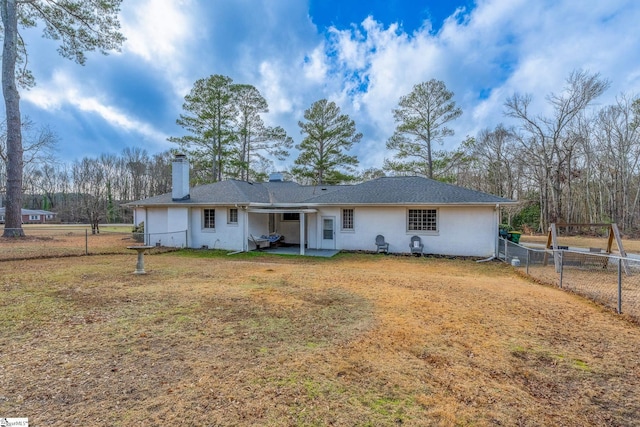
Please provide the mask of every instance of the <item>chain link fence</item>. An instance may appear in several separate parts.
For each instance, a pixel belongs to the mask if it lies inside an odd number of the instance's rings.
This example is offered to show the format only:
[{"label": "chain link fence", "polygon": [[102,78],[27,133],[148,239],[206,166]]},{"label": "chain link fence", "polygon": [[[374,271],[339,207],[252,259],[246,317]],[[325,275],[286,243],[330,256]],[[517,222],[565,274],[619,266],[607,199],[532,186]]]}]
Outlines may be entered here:
[{"label": "chain link fence", "polygon": [[640,259],[604,253],[599,249],[579,250],[561,246],[557,250],[531,248],[499,238],[499,258],[530,276],[539,282],[557,286],[583,296],[614,310],[618,313],[627,315],[640,322]]},{"label": "chain link fence", "polygon": [[143,241],[147,245],[159,247],[182,248],[188,247],[188,233],[185,229],[184,231],[157,233],[134,233],[134,238],[138,241]]},{"label": "chain link fence", "polygon": [[[129,246],[147,245],[162,248],[168,248],[185,247],[187,243],[187,232],[183,231],[172,233],[150,234],[132,233],[132,226],[124,225],[119,226],[105,225],[101,226],[98,234],[92,234],[91,227],[87,225],[57,225],[37,226],[24,225],[23,229],[26,237],[18,238],[0,238],[0,261],[11,260],[106,254],[118,254],[131,253]],[[0,226],[0,237],[3,230]]]}]

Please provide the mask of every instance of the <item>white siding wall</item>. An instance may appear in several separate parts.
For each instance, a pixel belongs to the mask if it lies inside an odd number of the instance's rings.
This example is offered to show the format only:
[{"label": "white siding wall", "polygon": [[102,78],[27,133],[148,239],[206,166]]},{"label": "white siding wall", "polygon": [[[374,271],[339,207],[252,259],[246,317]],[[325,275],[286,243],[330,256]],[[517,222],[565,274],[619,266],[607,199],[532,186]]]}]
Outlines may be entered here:
[{"label": "white siding wall", "polygon": [[191,231],[192,241],[189,246],[195,248],[200,248],[205,245],[212,249],[222,249],[235,251],[244,249],[244,228],[247,215],[242,209],[238,209],[238,222],[234,224],[228,224],[228,218],[229,208],[236,208],[232,206],[217,206],[206,209],[215,209],[215,229],[203,229],[203,222],[204,208],[191,208]]},{"label": "white siding wall", "polygon": [[306,238],[307,248],[319,248],[320,244],[318,240],[318,225],[320,221],[318,214],[314,213],[306,214],[305,224],[306,222],[306,230],[307,234]]},{"label": "white siding wall", "polygon": [[145,224],[145,234],[147,234],[149,239],[148,244],[155,245],[160,242],[161,244],[162,237],[168,231],[167,216],[167,208],[148,208],[146,216],[147,220]]},{"label": "white siding wall", "polygon": [[250,236],[251,235],[255,238],[259,238],[260,236],[269,234],[269,214],[250,213],[248,214],[249,224],[248,228]]},{"label": "white siding wall", "polygon": [[[319,208],[317,214],[306,214],[307,244],[309,248],[319,248],[323,215],[336,218],[336,249],[353,250],[375,250],[375,236],[382,233],[389,244],[390,252],[407,254],[411,236],[419,234],[425,246],[424,253],[429,254],[488,257],[494,254],[497,232],[497,213],[493,206],[481,207],[438,207],[438,233],[407,231],[407,212],[410,207],[354,207],[354,231],[342,230],[342,208]],[[164,245],[174,244],[179,247],[184,245],[184,233],[179,233],[190,227],[188,247],[199,248],[205,245],[213,249],[242,250],[246,248],[246,241],[251,233],[256,237],[268,233],[268,214],[249,213],[238,208],[238,224],[227,224],[228,207],[217,206],[215,216],[216,230],[203,230],[203,208],[150,208],[137,214],[136,220],[141,221],[146,217],[145,232],[150,234],[149,244],[154,245],[159,241]],[[277,232],[285,236],[286,243],[300,243],[299,221],[282,222],[279,212],[276,216]],[[415,206],[410,208],[429,209],[434,208]]]},{"label": "white siding wall", "polygon": [[276,227],[276,232],[281,235],[285,237],[285,242],[291,244],[300,244],[300,221],[284,221],[282,212],[275,215]]},{"label": "white siding wall", "polygon": [[175,247],[185,247],[189,244],[188,240],[187,231],[189,228],[189,212],[190,208],[186,207],[173,207],[168,208],[167,217],[167,235],[162,237],[162,243],[164,246]]},{"label": "white siding wall", "polygon": [[[407,231],[407,212],[409,207],[386,207],[382,208],[354,207],[354,231],[342,230],[341,208],[323,209],[316,216],[336,216],[336,248],[347,250],[375,250],[375,236],[381,233],[389,244],[390,252],[405,253],[410,251],[409,245],[411,236],[416,235],[421,236],[424,246],[424,253],[463,256],[490,256],[494,254],[497,231],[497,217],[494,207],[438,207],[438,233]],[[316,233],[321,234],[321,222],[316,220]],[[417,209],[433,209],[433,207],[411,207]]]}]

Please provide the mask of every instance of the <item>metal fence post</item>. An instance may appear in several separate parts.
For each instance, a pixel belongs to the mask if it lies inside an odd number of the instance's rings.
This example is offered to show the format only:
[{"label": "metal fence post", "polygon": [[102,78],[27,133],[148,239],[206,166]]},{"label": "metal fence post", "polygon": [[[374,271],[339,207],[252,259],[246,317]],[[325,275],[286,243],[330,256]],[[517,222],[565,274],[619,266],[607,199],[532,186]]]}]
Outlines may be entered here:
[{"label": "metal fence post", "polygon": [[504,240],[505,248],[504,252],[505,256],[505,262],[509,263],[508,250],[508,242],[505,238]]},{"label": "metal fence post", "polygon": [[563,286],[563,282],[564,258],[563,256],[564,252],[565,251],[561,250],[557,252],[560,258],[560,273],[559,286],[562,290]]},{"label": "metal fence post", "polygon": [[618,299],[617,310],[618,314],[622,314],[622,258],[618,258]]},{"label": "metal fence post", "polygon": [[526,268],[526,274],[529,275],[529,270],[530,258],[531,250],[528,248],[526,248],[527,253]]},{"label": "metal fence post", "polygon": [[87,255],[89,254],[88,249],[88,231],[89,230],[85,229],[85,255]]}]

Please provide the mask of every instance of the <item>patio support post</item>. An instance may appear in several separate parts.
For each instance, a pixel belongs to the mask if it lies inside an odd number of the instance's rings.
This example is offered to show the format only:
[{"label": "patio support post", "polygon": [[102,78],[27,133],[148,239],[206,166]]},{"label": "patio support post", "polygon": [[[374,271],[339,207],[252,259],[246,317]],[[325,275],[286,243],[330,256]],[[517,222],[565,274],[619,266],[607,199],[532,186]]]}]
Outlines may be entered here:
[{"label": "patio support post", "polygon": [[305,248],[306,234],[305,232],[306,228],[305,224],[306,214],[305,212],[301,212],[300,215],[300,255],[305,255]]},{"label": "patio support post", "polygon": [[250,215],[246,208],[242,208],[244,209],[239,209],[238,213],[242,212],[241,219],[242,217],[243,237],[243,245],[242,249],[245,253],[249,251],[248,236],[249,238],[249,217]]}]

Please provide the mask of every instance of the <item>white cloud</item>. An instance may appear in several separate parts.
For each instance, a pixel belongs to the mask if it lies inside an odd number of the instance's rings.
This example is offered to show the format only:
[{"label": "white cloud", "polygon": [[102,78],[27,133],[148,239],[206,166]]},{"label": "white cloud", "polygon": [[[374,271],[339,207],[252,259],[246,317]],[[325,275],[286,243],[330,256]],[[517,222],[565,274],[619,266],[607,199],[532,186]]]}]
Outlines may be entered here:
[{"label": "white cloud", "polygon": [[103,104],[99,99],[90,97],[74,97],[69,100],[71,105],[78,107],[79,110],[87,112],[94,113],[98,115],[113,127],[119,129],[139,134],[145,138],[154,141],[163,141],[168,137],[162,133],[155,130],[152,126],[147,123],[136,120],[131,118],[125,113],[112,106]]},{"label": "white cloud", "polygon": [[[298,0],[267,1],[140,0],[123,2],[122,25],[127,41],[116,61],[101,59],[98,75],[81,76],[82,68],[71,65],[56,73],[44,59],[54,55],[40,40],[33,45],[44,46],[33,58],[44,61],[47,68],[37,74],[39,87],[22,95],[24,99],[42,109],[64,113],[67,105],[145,138],[165,138],[127,110],[157,113],[155,129],[169,129],[180,112],[181,102],[195,80],[213,74],[229,75],[236,82],[255,85],[269,103],[271,113],[264,118],[269,124],[283,126],[299,143],[297,122],[305,109],[320,98],[333,99],[365,134],[357,153],[364,167],[381,166],[383,156],[390,156],[383,145],[395,128],[392,112],[401,96],[410,92],[414,84],[434,78],[444,81],[465,113],[453,124],[457,135],[450,139],[446,148],[452,148],[466,136],[508,120],[503,116],[504,101],[516,91],[534,94],[534,105],[543,112],[546,94],[560,91],[569,72],[581,67],[611,80],[613,86],[598,102],[609,103],[621,92],[640,94],[639,32],[634,30],[640,20],[640,4],[635,0],[476,0],[473,10],[459,10],[435,33],[428,22],[408,35],[399,25],[362,16],[362,22],[349,28],[335,28],[320,34],[309,18],[307,4]],[[128,80],[115,96],[107,86],[122,83],[123,77]],[[92,57],[86,69],[95,65]]]},{"label": "white cloud", "polygon": [[324,53],[324,44],[322,44],[315,48],[307,57],[303,67],[304,75],[307,80],[316,84],[322,84],[327,77],[328,67]]},{"label": "white cloud", "polygon": [[87,90],[77,85],[70,76],[57,71],[47,86],[38,86],[22,95],[24,100],[46,111],[58,113],[66,106],[70,106],[80,111],[97,115],[111,127],[118,130],[136,134],[151,141],[165,141],[168,136],[156,130],[150,124],[133,118],[128,114],[111,105],[99,96],[87,96],[83,95]]},{"label": "white cloud", "polygon": [[192,43],[203,36],[198,16],[199,7],[194,0],[139,0],[135,2],[124,2],[121,20],[123,32],[127,39],[123,48],[123,52],[133,54],[141,58],[151,67],[165,74],[165,78],[173,86],[175,94],[182,97],[191,87],[193,83],[190,79],[188,67],[191,62],[194,53]]},{"label": "white cloud", "polygon": [[194,5],[191,0],[145,0],[125,4],[122,15],[122,29],[127,38],[125,45],[125,50],[140,56],[146,61],[166,63],[172,59],[187,54],[183,50],[184,43],[193,38],[194,22],[189,14],[193,9]]},{"label": "white cloud", "polygon": [[283,85],[282,75],[283,76],[282,68],[277,64],[265,61],[261,63],[259,67],[260,71],[261,83],[260,85],[263,96],[268,100],[270,111],[275,114],[288,113],[292,112],[292,103]]},{"label": "white cloud", "polygon": [[[481,0],[471,12],[460,10],[446,21],[440,31],[434,35],[427,26],[409,35],[401,32],[395,24],[386,27],[369,17],[358,27],[342,30],[333,29],[327,53],[332,60],[328,74],[337,73],[342,80],[343,97],[338,97],[344,105],[353,104],[353,113],[374,127],[368,136],[369,141],[362,153],[368,156],[372,149],[385,149],[382,145],[395,128],[391,112],[401,96],[407,94],[414,84],[434,78],[444,81],[465,113],[453,124],[457,135],[449,140],[448,147],[486,127],[492,127],[507,120],[503,114],[505,100],[516,91],[534,94],[534,106],[543,114],[546,107],[545,96],[553,92],[560,92],[569,73],[577,68],[599,73],[612,81],[612,88],[598,102],[611,102],[619,92],[637,93],[640,89],[640,66],[635,55],[640,49],[640,33],[631,30],[640,19],[640,4],[627,0],[604,2],[574,0],[533,2],[522,0]],[[355,77],[368,83],[364,92],[352,91]]]}]

